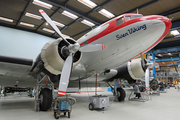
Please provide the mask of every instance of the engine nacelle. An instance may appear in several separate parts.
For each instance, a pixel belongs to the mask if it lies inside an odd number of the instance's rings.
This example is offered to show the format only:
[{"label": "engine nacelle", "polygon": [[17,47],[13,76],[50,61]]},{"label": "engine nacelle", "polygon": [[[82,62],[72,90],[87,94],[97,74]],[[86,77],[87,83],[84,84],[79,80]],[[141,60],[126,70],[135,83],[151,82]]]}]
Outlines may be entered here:
[{"label": "engine nacelle", "polygon": [[[45,44],[41,51],[41,58],[44,63],[44,67],[51,73],[55,75],[61,74],[62,69],[64,64],[64,62],[67,56],[62,54],[62,52],[63,48],[67,45],[66,44],[62,38],[57,38],[59,39],[55,40],[49,42]],[[80,51],[78,51],[74,54],[73,63],[73,68],[80,62],[82,55]],[[67,41],[72,44],[77,43],[71,38],[66,38]]]},{"label": "engine nacelle", "polygon": [[[135,83],[135,79],[137,79],[145,75],[145,71],[147,67],[146,66],[146,65],[144,67],[143,67],[141,58],[132,60],[131,59],[131,63],[130,61],[122,65],[115,69],[118,71],[118,72],[116,76],[114,77],[117,78],[122,78],[126,79],[129,83],[130,84],[131,84]],[[145,63],[145,64],[148,62],[144,61]]]}]

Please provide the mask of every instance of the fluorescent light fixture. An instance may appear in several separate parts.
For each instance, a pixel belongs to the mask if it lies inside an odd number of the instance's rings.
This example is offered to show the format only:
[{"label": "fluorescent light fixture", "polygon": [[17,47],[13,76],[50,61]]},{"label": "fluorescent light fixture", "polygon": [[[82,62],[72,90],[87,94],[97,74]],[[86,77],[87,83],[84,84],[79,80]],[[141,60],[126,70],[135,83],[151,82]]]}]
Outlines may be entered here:
[{"label": "fluorescent light fixture", "polygon": [[169,53],[167,54],[171,56],[173,54]]},{"label": "fluorescent light fixture", "polygon": [[56,21],[53,21],[53,23],[60,27],[64,27],[65,25]]},{"label": "fluorescent light fixture", "polygon": [[43,28],[43,30],[51,33],[55,33],[55,31],[45,28]]},{"label": "fluorescent light fixture", "polygon": [[13,20],[11,19],[6,18],[2,17],[0,17],[0,21],[1,20],[9,22],[13,22]]},{"label": "fluorescent light fixture", "polygon": [[78,16],[69,12],[65,10],[61,13],[64,15],[73,19],[77,19],[78,17]]},{"label": "fluorescent light fixture", "polygon": [[19,23],[22,25],[29,26],[30,27],[34,27],[35,25],[27,23],[21,22]]},{"label": "fluorescent light fixture", "polygon": [[61,35],[65,36],[63,37],[70,38],[70,36],[63,34]]},{"label": "fluorescent light fixture", "polygon": [[50,4],[43,2],[39,0],[34,0],[33,3],[34,4],[35,4],[42,7],[49,9],[51,9],[53,6]]},{"label": "fluorescent light fixture", "polygon": [[170,32],[172,35],[177,36],[175,35],[180,35],[179,31],[178,30],[174,30]]},{"label": "fluorescent light fixture", "polygon": [[115,16],[116,15],[114,15],[110,12],[105,9],[103,9],[99,11],[99,13],[109,18],[111,18]]},{"label": "fluorescent light fixture", "polygon": [[95,24],[87,20],[84,20],[80,22],[82,23],[92,27],[93,26],[95,26]]},{"label": "fluorescent light fixture", "polygon": [[162,57],[162,55],[160,54],[156,55]]},{"label": "fluorescent light fixture", "polygon": [[26,12],[26,14],[25,15],[29,17],[30,17],[41,20],[42,18],[43,17],[30,13]]},{"label": "fluorescent light fixture", "polygon": [[93,8],[97,6],[95,3],[90,0],[78,0],[78,1],[87,6],[91,8]]}]

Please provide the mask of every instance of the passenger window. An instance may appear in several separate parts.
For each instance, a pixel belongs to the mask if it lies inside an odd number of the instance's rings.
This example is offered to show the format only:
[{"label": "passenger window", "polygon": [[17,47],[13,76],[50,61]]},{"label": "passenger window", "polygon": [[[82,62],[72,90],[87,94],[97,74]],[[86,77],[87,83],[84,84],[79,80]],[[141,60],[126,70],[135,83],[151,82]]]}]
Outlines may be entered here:
[{"label": "passenger window", "polygon": [[127,20],[130,20],[132,18],[129,16],[125,16],[126,21]]},{"label": "passenger window", "polygon": [[118,18],[116,25],[120,25],[120,24],[124,23],[124,18],[123,17],[119,19]]}]

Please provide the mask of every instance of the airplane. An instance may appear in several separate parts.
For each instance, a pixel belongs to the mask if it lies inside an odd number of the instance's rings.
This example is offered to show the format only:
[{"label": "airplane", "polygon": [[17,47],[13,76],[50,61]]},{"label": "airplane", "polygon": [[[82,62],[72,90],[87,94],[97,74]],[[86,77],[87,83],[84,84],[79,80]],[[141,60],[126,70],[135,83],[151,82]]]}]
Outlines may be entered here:
[{"label": "airplane", "polygon": [[[35,60],[28,58],[16,57],[4,55],[0,55],[0,85],[5,86],[13,86],[18,80],[18,86],[26,86],[24,87],[36,86],[37,80],[42,76],[48,75],[50,79],[54,84],[54,85],[59,84],[58,93],[60,96],[64,96],[68,87],[73,87],[87,84],[94,86],[95,79],[93,78],[98,78],[96,82],[102,82],[107,83],[111,86],[109,82],[119,78],[124,78],[131,84],[135,82],[135,80],[145,75],[145,71],[147,67],[147,62],[143,59],[133,59],[140,55],[145,53],[151,49],[159,43],[166,36],[169,31],[171,27],[171,21],[167,17],[156,15],[143,16],[142,14],[127,13],[116,17],[106,22],[87,33],[83,36],[77,40],[75,40],[72,38],[64,37],[60,31],[44,11],[41,8],[39,11],[44,18],[58,34],[60,38],[48,42],[42,47],[41,51]],[[51,106],[52,100],[52,93],[51,89],[47,87],[41,89],[39,97],[42,101],[40,103],[40,109],[44,111],[48,110]],[[125,93],[124,89],[120,87],[116,90],[117,92],[118,100],[121,101],[125,99]],[[34,54],[35,50],[34,50],[39,44],[38,40],[33,44],[31,49],[26,50],[28,55]],[[15,47],[12,45],[0,51],[6,51],[9,49],[13,52],[12,48]],[[21,36],[18,34],[14,34],[14,38]],[[22,43],[17,43],[20,48],[24,46],[20,44]],[[42,40],[43,38],[38,38]]]}]

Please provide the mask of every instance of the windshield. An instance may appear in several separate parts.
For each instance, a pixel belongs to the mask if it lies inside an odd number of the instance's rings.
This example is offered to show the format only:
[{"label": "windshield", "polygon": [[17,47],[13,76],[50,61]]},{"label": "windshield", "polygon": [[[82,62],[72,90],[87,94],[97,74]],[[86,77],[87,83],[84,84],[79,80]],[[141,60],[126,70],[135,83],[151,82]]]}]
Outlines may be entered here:
[{"label": "windshield", "polygon": [[125,16],[126,21],[127,20],[130,20],[132,18],[129,16]]},{"label": "windshield", "polygon": [[132,16],[131,15],[132,19],[140,17],[143,17],[141,16]]}]

